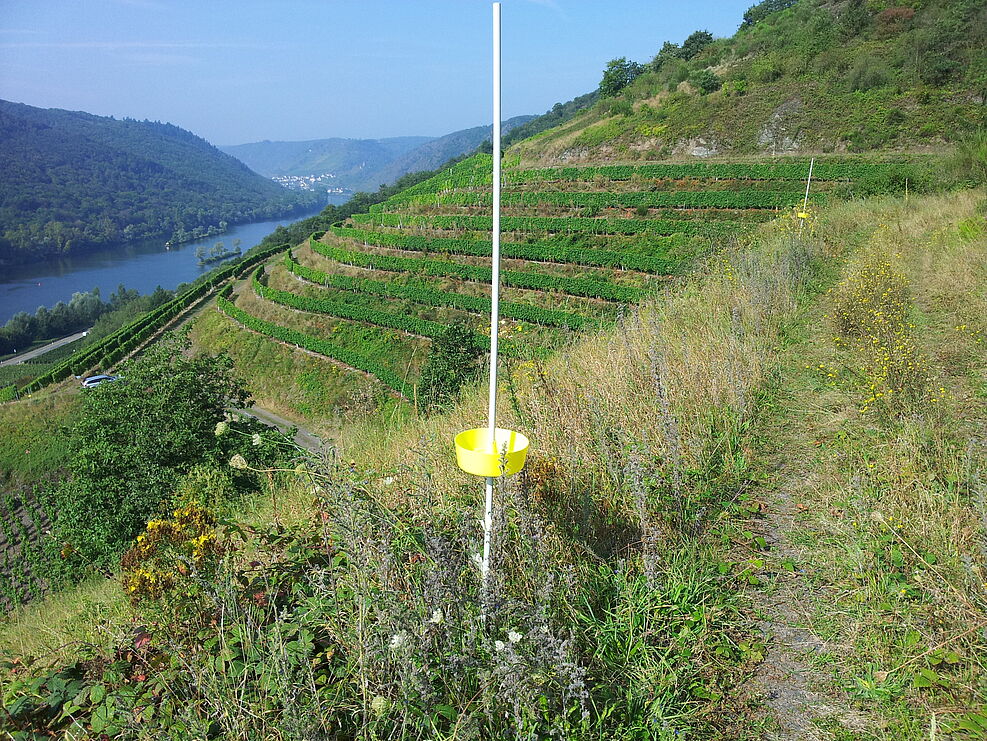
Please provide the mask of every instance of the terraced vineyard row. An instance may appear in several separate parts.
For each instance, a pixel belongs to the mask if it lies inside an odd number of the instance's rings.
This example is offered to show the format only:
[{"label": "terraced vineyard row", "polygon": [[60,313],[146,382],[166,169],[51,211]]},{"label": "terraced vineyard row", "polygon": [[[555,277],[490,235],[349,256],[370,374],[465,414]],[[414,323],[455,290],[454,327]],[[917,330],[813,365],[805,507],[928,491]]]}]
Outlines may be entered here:
[{"label": "terraced vineyard row", "polygon": [[[450,291],[435,290],[422,285],[412,285],[379,281],[324,272],[298,263],[288,253],[285,257],[285,265],[289,271],[298,276],[319,285],[383,297],[404,299],[427,306],[448,307],[481,314],[488,314],[491,309],[491,299]],[[577,314],[508,301],[500,301],[500,311],[502,316],[519,321],[528,322],[553,327],[577,330],[587,327],[593,323],[588,318]]]},{"label": "terraced vineyard row", "polygon": [[[777,209],[790,207],[802,202],[802,194],[794,191],[743,190],[739,191],[714,190],[710,191],[601,192],[523,191],[503,194],[502,203],[506,206],[533,206],[548,205],[573,208],[662,208],[666,207],[690,209]],[[491,206],[493,197],[490,192],[453,191],[443,193],[419,194],[398,202],[403,204],[464,206],[468,207]],[[389,202],[371,206],[371,213],[380,213],[396,204]],[[817,194],[813,200],[822,200]]]},{"label": "terraced vineyard row", "polygon": [[[655,274],[672,274],[681,267],[681,259],[668,258],[667,254],[647,255],[608,250],[575,247],[549,242],[521,243],[501,242],[501,257],[540,262],[549,262],[631,270]],[[432,253],[467,255],[489,258],[493,252],[490,240],[459,238],[436,238],[390,232],[378,232],[334,225],[329,231],[334,236],[351,239],[369,245]],[[680,237],[662,237],[669,249],[682,245],[684,240]]]},{"label": "terraced vineyard row", "polygon": [[[382,311],[364,305],[338,301],[325,297],[314,298],[272,288],[263,284],[260,278],[264,268],[257,268],[252,277],[253,289],[260,297],[298,310],[325,314],[340,318],[396,329],[415,335],[432,338],[440,336],[446,329],[447,325],[413,316]],[[490,338],[474,333],[476,343],[489,347]]]},{"label": "terraced vineyard row", "polygon": [[[242,325],[288,345],[295,345],[371,375],[406,398],[413,398],[415,378],[423,362],[422,348],[460,322],[479,347],[489,347],[491,216],[481,210],[490,207],[490,156],[480,155],[463,162],[316,236],[252,274],[250,290],[222,294],[219,308]],[[538,215],[506,214],[500,223],[509,238],[502,242],[502,315],[509,337],[505,343],[515,357],[547,350],[573,330],[588,328],[658,288],[662,276],[677,275],[697,251],[711,248],[716,241],[780,210],[800,206],[808,162],[785,161],[765,163],[708,163],[552,168],[532,170],[506,169],[504,203],[510,208],[538,208]],[[895,165],[824,160],[816,165],[814,178],[835,183],[888,171]],[[374,327],[374,349],[346,343],[367,335]],[[651,218],[658,209],[670,209],[675,218]],[[398,359],[392,363],[380,353],[384,347]],[[674,180],[688,181],[688,189],[675,189]],[[632,180],[631,189],[606,186]],[[615,218],[614,208],[627,211]],[[575,209],[581,216],[563,215]],[[663,186],[647,187],[650,180]]]},{"label": "terraced vineyard row", "polygon": [[[720,236],[731,231],[730,225],[726,224],[677,219],[649,219],[574,217],[503,217],[500,222],[504,232],[533,232],[628,235],[647,234],[666,235],[681,234],[695,236]],[[427,229],[489,232],[492,227],[492,217],[456,214],[427,216],[413,214],[377,212],[353,215],[354,223],[374,226],[397,227],[416,227]]]},{"label": "terraced vineyard row", "polygon": [[383,383],[406,398],[411,398],[411,389],[403,378],[374,359],[354,350],[339,346],[321,337],[317,337],[291,328],[276,324],[250,314],[236,305],[230,298],[231,288],[227,288],[217,297],[217,304],[220,310],[247,328],[288,344],[314,352],[374,376]]},{"label": "terraced vineyard row", "polygon": [[[491,282],[492,268],[424,258],[413,258],[376,254],[340,248],[312,240],[312,250],[341,264],[387,271],[456,278],[463,281]],[[632,287],[619,285],[603,280],[591,278],[573,278],[550,275],[533,271],[501,270],[502,285],[544,291],[556,291],[572,295],[628,303],[640,300],[642,294],[640,290]]]}]

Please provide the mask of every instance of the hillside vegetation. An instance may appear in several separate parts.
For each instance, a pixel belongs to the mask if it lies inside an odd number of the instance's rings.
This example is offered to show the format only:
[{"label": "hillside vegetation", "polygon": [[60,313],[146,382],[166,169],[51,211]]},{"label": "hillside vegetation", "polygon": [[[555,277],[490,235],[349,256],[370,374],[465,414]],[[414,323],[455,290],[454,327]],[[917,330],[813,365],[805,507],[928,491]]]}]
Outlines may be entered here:
[{"label": "hillside vegetation", "polygon": [[528,163],[655,159],[685,155],[814,153],[938,147],[987,124],[987,10],[979,0],[934,0],[910,3],[804,0],[766,0],[747,12],[744,23],[733,37],[719,40],[700,30],[680,44],[667,42],[651,61],[641,64],[622,59],[612,61],[600,87],[601,98],[593,108],[563,125],[521,143],[511,150]]},{"label": "hillside vegetation", "polygon": [[[805,588],[797,627],[815,640],[805,667],[821,705],[794,705],[823,738],[914,740],[935,726],[944,738],[976,738],[977,707],[985,703],[982,626],[987,617],[978,479],[984,452],[966,441],[982,436],[984,366],[980,300],[987,280],[973,256],[985,246],[987,227],[975,211],[982,193],[825,206],[806,225],[791,217],[771,222],[741,241],[727,239],[695,276],[631,311],[619,325],[576,340],[550,361],[537,358],[511,369],[500,417],[535,440],[526,474],[499,486],[492,588],[483,595],[471,556],[479,548],[479,484],[454,468],[451,435],[483,418],[484,394],[469,390],[448,414],[349,427],[322,463],[264,465],[267,448],[232,459],[234,468],[273,476],[274,506],[220,528],[206,508],[186,504],[154,521],[124,560],[123,582],[130,608],[96,594],[87,612],[59,607],[51,632],[35,630],[30,608],[5,633],[8,647],[45,658],[8,676],[4,700],[16,728],[143,737],[387,738],[491,738],[558,733],[567,738],[767,738],[786,710],[774,702],[779,632],[789,619],[771,597],[795,582]],[[208,481],[200,476],[184,485],[181,502]],[[775,515],[785,500],[796,514],[780,522]]]},{"label": "hillside vegetation", "polygon": [[55,109],[41,109],[0,100],[0,263],[30,261],[96,246],[159,236],[182,239],[199,229],[272,218],[316,205],[319,201],[310,194],[294,194],[249,170],[246,166],[191,133],[171,125],[148,121],[122,120]]},{"label": "hillside vegetation", "polygon": [[[215,318],[206,319],[194,333],[201,346],[212,351],[227,349],[257,373],[256,383],[271,390],[258,397],[262,404],[298,421],[320,422],[305,393],[282,394],[279,384],[269,385],[256,353],[244,357],[244,348],[256,346],[256,332],[287,348],[301,348],[336,363],[337,370],[321,379],[321,410],[373,409],[373,396],[367,396],[367,374],[381,381],[383,388],[427,410],[437,403],[430,385],[418,383],[422,372],[443,361],[439,340],[455,330],[480,353],[487,347],[490,267],[490,155],[477,155],[315,234],[224,295],[218,306],[232,321],[225,332]],[[523,364],[567,342],[570,333],[612,320],[686,268],[693,257],[710,249],[710,245],[803,203],[806,163],[791,161],[764,165],[688,165],[527,170],[514,167],[505,170],[502,329],[508,364]],[[817,163],[811,204],[845,196],[858,180],[887,178],[902,166],[832,161]],[[463,380],[475,373],[475,366],[462,369]]]},{"label": "hillside vegetation", "polygon": [[[25,476],[40,466],[27,452],[47,423],[67,430],[40,464],[67,470],[63,481],[0,499],[0,600],[12,611],[0,627],[0,649],[13,656],[0,673],[0,720],[21,738],[442,739],[817,741],[975,741],[987,738],[987,355],[987,155],[975,85],[984,8],[966,0],[890,8],[873,3],[769,0],[751,8],[735,38],[716,41],[701,31],[663,50],[647,68],[624,59],[610,63],[598,94],[552,110],[504,158],[499,424],[526,433],[533,443],[523,472],[496,480],[489,582],[479,573],[483,484],[456,467],[453,437],[487,420],[485,364],[490,332],[492,157],[482,153],[274,233],[217,291],[183,336],[172,336],[122,368],[128,382],[101,386],[67,402],[56,385],[1,410],[23,429],[0,453]],[[315,454],[228,408],[250,402],[319,432],[325,442]],[[799,124],[789,143],[761,141],[763,126],[794,93]],[[850,91],[844,72],[876,61],[886,65],[878,84]],[[921,121],[933,122],[937,147],[958,136],[959,146],[943,155],[917,146]],[[898,105],[914,130],[890,128],[883,111]],[[847,139],[866,113],[881,138]],[[734,154],[702,160],[669,155],[727,150]],[[809,157],[776,154],[796,147],[815,156],[808,196]],[[778,62],[777,74],[754,75],[765,60]],[[939,54],[941,77],[926,79]]]}]

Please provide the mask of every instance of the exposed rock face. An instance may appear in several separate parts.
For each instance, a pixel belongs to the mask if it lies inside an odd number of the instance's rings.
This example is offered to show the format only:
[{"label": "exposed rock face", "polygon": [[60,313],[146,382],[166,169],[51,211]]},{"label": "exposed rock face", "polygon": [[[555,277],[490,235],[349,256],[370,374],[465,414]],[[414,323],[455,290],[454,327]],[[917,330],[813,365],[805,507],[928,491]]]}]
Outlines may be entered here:
[{"label": "exposed rock face", "polygon": [[717,141],[700,137],[696,137],[689,139],[681,140],[674,145],[673,153],[677,155],[687,155],[702,158],[713,156],[722,152],[722,147]]},{"label": "exposed rock face", "polygon": [[793,98],[777,107],[773,112],[759,135],[758,144],[763,150],[772,154],[788,153],[799,151],[801,147],[802,132],[796,115],[804,107],[800,98]]}]

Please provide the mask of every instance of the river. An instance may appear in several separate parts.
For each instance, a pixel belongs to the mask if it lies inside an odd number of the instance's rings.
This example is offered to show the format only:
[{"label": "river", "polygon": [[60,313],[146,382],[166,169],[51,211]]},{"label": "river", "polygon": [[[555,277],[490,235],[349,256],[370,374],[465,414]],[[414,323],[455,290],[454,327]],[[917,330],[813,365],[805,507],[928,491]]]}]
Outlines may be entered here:
[{"label": "river", "polygon": [[[21,310],[33,314],[42,305],[50,307],[60,301],[68,301],[73,293],[99,288],[101,296],[106,301],[122,282],[129,289],[136,289],[142,294],[150,293],[159,285],[166,289],[173,289],[182,282],[188,282],[224,263],[199,264],[195,252],[199,245],[209,248],[221,240],[228,249],[237,238],[244,253],[281,225],[286,225],[320,213],[320,208],[310,212],[273,220],[233,226],[222,234],[169,248],[165,247],[166,237],[102,249],[82,254],[50,259],[42,263],[0,267],[0,326]],[[350,198],[350,194],[329,194],[329,203],[341,204]]]}]

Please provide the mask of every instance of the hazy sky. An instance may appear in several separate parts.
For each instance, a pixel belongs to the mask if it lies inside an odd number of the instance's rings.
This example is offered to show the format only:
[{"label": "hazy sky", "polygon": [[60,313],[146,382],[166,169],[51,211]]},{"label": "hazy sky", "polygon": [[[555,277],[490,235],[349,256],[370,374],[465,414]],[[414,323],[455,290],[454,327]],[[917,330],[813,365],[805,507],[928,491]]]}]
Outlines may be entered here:
[{"label": "hazy sky", "polygon": [[[406,135],[439,135],[490,121],[490,1],[475,0],[0,0],[0,98],[32,105],[171,122],[219,144],[340,137],[369,138]],[[607,61],[619,56],[648,61],[666,40],[680,42],[695,29],[706,28],[718,36],[732,35],[752,0],[503,0],[504,116],[542,113],[553,105],[595,89]]]}]

